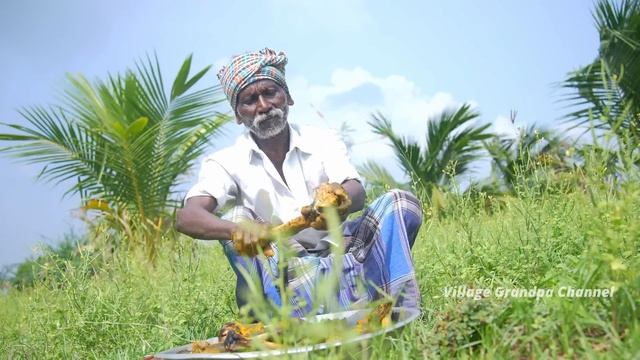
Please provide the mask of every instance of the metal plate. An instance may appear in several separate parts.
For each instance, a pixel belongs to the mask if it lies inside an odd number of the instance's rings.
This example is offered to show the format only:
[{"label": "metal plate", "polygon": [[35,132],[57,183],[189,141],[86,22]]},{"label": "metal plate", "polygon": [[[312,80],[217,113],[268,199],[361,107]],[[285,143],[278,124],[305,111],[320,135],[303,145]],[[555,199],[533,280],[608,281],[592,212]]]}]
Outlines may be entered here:
[{"label": "metal plate", "polygon": [[[210,354],[191,354],[191,344],[181,346],[158,353],[153,356],[158,359],[250,359],[289,354],[293,354],[304,353],[336,347],[347,344],[360,342],[390,332],[400,329],[417,318],[420,313],[418,309],[404,308],[393,308],[392,311],[393,324],[376,332],[363,334],[356,337],[349,338],[348,340],[305,346],[274,350]],[[325,314],[304,319],[310,321],[317,321],[346,319],[348,323],[354,325],[359,319],[364,317],[368,314],[370,310],[355,310],[336,313]],[[218,337],[207,339],[210,344],[218,343]]]}]

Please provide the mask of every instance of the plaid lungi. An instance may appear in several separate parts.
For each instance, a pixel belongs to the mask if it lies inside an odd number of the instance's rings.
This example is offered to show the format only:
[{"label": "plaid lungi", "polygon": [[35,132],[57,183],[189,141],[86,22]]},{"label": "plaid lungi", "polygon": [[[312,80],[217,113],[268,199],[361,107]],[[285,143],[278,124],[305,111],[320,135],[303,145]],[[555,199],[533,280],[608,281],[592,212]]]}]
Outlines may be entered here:
[{"label": "plaid lungi", "polygon": [[[271,257],[260,256],[252,258],[238,256],[229,240],[223,242],[225,252],[238,278],[239,284],[243,281],[241,268],[259,282],[264,296],[276,306],[282,306],[282,297],[276,284],[284,279],[289,293],[288,300],[293,307],[292,315],[296,317],[354,308],[390,295],[395,301],[395,306],[418,308],[421,301],[410,251],[422,221],[422,213],[420,203],[411,193],[400,190],[391,190],[372,202],[357,219],[343,223],[344,253],[332,253],[324,257],[306,254],[289,258],[286,271],[281,274],[278,267],[281,251],[273,245],[275,255]],[[321,297],[323,303],[318,304],[319,299],[314,289],[331,274],[338,276],[335,292]],[[234,221],[249,218],[258,221],[262,221],[247,208],[235,207],[227,217]]]}]

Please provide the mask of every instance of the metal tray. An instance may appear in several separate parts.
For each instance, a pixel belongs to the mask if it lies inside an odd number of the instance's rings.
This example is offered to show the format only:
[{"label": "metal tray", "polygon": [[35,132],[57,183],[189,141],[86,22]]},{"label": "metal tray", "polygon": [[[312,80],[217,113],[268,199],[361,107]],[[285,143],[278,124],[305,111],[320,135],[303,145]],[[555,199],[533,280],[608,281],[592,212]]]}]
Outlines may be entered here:
[{"label": "metal tray", "polygon": [[[337,341],[312,345],[273,350],[228,353],[208,354],[195,354],[191,353],[191,344],[180,346],[155,354],[154,357],[158,359],[250,359],[289,354],[293,354],[304,353],[336,347],[347,344],[360,342],[390,332],[400,329],[417,318],[420,314],[418,309],[394,307],[392,311],[393,324],[376,332],[363,334],[343,341]],[[315,316],[304,319],[308,321],[318,321],[346,319],[349,324],[355,325],[356,321],[368,314],[370,310],[354,310]],[[213,344],[218,343],[218,337],[207,339],[208,342]]]}]

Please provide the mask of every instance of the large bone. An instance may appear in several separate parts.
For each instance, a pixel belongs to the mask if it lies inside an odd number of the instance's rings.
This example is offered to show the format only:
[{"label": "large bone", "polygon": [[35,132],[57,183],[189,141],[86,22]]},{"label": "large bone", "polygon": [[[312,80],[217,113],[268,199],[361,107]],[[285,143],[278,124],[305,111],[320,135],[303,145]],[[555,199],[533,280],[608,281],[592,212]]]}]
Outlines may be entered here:
[{"label": "large bone", "polygon": [[294,235],[301,231],[314,225],[315,222],[325,208],[333,207],[343,211],[349,208],[351,201],[348,195],[340,185],[334,184],[322,183],[316,190],[315,199],[312,204],[301,208],[301,215],[283,224],[277,226],[271,229],[271,238],[267,240],[265,244],[261,244],[265,250],[264,253],[267,256],[273,256],[273,251],[269,245],[271,241],[276,239]]},{"label": "large bone", "polygon": [[302,207],[301,211],[301,215],[291,220],[272,229],[272,233],[274,237],[286,235],[293,235],[304,229],[314,225],[314,221],[319,220],[318,218],[325,208],[334,207],[340,212],[345,212],[351,204],[351,200],[345,190],[339,184],[335,184],[322,183],[316,190],[315,198],[314,202],[310,205]]},{"label": "large bone", "polygon": [[291,236],[311,226],[312,222],[319,216],[318,212],[314,210],[313,206],[306,206],[301,209],[301,215],[291,220],[286,223],[279,225],[273,228],[271,232],[273,238],[276,238],[284,236]]}]

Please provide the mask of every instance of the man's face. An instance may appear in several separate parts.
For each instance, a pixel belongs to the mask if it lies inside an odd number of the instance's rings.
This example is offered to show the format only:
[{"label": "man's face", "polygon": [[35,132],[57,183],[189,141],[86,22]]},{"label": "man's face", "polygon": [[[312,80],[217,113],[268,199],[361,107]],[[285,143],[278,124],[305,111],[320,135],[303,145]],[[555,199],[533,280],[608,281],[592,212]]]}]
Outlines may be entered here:
[{"label": "man's face", "polygon": [[267,79],[263,79],[255,82],[242,89],[238,95],[236,110],[236,114],[239,123],[243,124],[256,136],[261,139],[268,139],[278,134],[284,130],[287,124],[288,106],[293,103],[288,97],[286,91],[274,81]]}]

